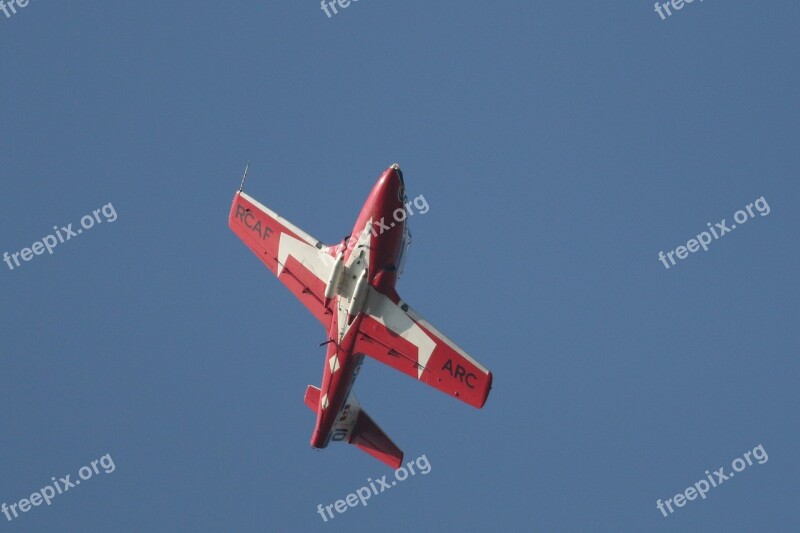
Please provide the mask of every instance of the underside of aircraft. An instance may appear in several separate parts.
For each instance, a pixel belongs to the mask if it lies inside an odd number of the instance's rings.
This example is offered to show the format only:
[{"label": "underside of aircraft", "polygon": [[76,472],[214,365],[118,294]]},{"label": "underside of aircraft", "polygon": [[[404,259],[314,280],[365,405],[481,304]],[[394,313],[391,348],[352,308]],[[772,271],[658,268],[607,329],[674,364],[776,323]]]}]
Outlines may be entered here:
[{"label": "underside of aircraft", "polygon": [[229,217],[229,227],[323,325],[328,335],[321,387],[307,386],[304,402],[318,417],[310,440],[313,448],[325,448],[332,440],[352,444],[395,469],[402,463],[403,454],[361,407],[352,390],[365,356],[375,359],[466,403],[478,408],[484,405],[492,385],[492,374],[403,301],[394,289],[411,239],[407,224],[408,204],[402,170],[395,164],[382,173],[369,195],[349,236],[338,244],[325,245],[240,190],[235,194]]}]

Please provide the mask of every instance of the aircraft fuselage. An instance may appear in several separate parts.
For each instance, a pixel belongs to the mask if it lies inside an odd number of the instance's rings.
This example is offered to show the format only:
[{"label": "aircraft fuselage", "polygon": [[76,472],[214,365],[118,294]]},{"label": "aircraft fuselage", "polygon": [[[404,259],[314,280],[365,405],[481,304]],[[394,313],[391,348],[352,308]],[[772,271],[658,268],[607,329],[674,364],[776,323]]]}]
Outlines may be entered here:
[{"label": "aircraft fuselage", "polygon": [[384,294],[394,293],[405,230],[405,190],[401,171],[393,165],[383,173],[371,191],[360,213],[350,236],[337,245],[325,251],[342,264],[331,273],[327,292],[331,297],[328,307],[331,318],[316,424],[310,443],[314,448],[324,448],[332,440],[347,440],[352,427],[346,403],[362,363],[363,354],[354,352],[368,286],[374,287]]}]

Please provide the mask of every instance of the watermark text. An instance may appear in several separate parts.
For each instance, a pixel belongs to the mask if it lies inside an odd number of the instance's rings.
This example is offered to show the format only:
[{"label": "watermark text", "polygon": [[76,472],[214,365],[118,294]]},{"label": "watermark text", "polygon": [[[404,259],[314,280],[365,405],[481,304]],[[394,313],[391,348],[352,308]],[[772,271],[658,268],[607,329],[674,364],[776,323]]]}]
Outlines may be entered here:
[{"label": "watermark text", "polygon": [[101,472],[100,466],[107,475],[115,471],[115,464],[109,453],[96,460],[91,461],[90,465],[81,467],[78,472],[78,479],[71,480],[69,474],[57,480],[55,476],[51,478],[52,483],[31,494],[29,498],[24,498],[8,506],[4,501],[0,506],[0,510],[5,516],[7,520],[11,521],[20,517],[20,513],[26,513],[45,502],[48,507],[57,495],[63,494],[79,485],[83,481],[90,480],[92,476]]},{"label": "watermark text", "polygon": [[95,225],[103,222],[100,216],[101,213],[106,222],[112,223],[117,220],[117,214],[112,204],[108,203],[99,209],[95,209],[92,213],[82,217],[80,221],[81,228],[73,229],[73,223],[63,227],[53,226],[55,233],[46,236],[40,241],[35,242],[29,247],[14,253],[4,252],[3,260],[10,270],[21,267],[20,259],[25,262],[32,260],[34,256],[42,255],[46,250],[49,255],[53,254],[55,248],[82,233],[84,229],[89,230]]},{"label": "watermark text", "polygon": [[659,252],[658,257],[666,269],[676,265],[675,256],[680,260],[685,259],[689,254],[696,252],[701,249],[706,252],[711,243],[737,228],[737,224],[742,225],[755,217],[754,209],[762,217],[769,215],[771,210],[765,198],[762,196],[754,202],[749,204],[743,209],[739,210],[735,213],[733,218],[735,222],[729,226],[725,218],[711,226],[711,222],[706,223],[709,231],[704,231],[697,235],[695,239],[690,239],[685,246],[679,246],[665,254],[663,250]]},{"label": "watermark text", "polygon": [[733,460],[730,467],[734,470],[726,475],[724,466],[716,470],[712,474],[705,470],[706,477],[700,480],[689,487],[663,502],[658,498],[656,506],[665,518],[674,513],[673,504],[677,509],[685,506],[687,502],[695,500],[698,496],[702,499],[706,498],[708,492],[734,477],[736,473],[741,472],[754,464],[753,459],[759,464],[765,464],[768,460],[768,456],[763,446],[760,444],[751,451],[746,452],[742,457]]},{"label": "watermark text", "polygon": [[410,476],[416,475],[415,466],[422,475],[428,474],[431,470],[431,466],[425,454],[394,471],[394,479],[387,482],[387,474],[373,481],[371,477],[367,479],[368,486],[364,486],[349,494],[344,498],[326,506],[318,505],[317,510],[324,522],[334,518],[333,509],[340,515],[350,508],[360,505],[367,506],[367,502],[371,497],[379,495],[395,486],[398,481],[402,482]]}]

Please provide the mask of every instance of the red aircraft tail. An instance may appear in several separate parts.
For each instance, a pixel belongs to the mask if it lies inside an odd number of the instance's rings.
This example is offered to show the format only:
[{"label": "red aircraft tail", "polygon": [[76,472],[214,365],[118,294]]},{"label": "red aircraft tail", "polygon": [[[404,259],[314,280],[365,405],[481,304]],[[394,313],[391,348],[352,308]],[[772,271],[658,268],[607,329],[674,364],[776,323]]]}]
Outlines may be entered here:
[{"label": "red aircraft tail", "polygon": [[[355,446],[391,467],[396,469],[402,465],[403,453],[360,406],[355,396],[351,393],[339,420],[331,432],[332,440],[346,442]],[[304,400],[306,404],[313,412],[317,413],[320,395],[320,389],[309,384],[306,391]]]}]

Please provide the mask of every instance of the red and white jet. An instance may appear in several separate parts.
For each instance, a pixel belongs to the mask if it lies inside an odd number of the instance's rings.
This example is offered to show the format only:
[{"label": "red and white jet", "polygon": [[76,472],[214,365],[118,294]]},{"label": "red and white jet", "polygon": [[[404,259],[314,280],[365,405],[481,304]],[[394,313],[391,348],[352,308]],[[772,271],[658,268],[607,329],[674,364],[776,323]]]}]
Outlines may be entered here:
[{"label": "red and white jet", "polygon": [[406,198],[402,171],[396,163],[383,172],[366,200],[350,236],[338,244],[329,246],[323,244],[240,190],[235,194],[229,217],[229,227],[290,290],[327,329],[328,339],[321,388],[308,385],[304,401],[318,416],[311,440],[312,448],[325,448],[331,440],[351,443],[395,469],[402,464],[403,454],[363,410],[351,390],[365,354],[473,406],[482,408],[492,386],[492,374],[402,301],[395,288],[410,237],[406,222]]}]

